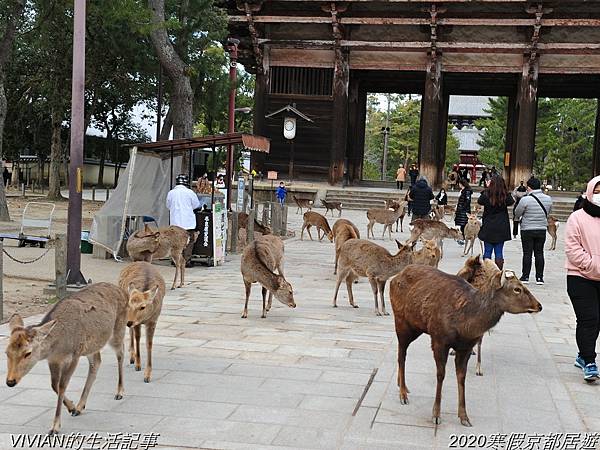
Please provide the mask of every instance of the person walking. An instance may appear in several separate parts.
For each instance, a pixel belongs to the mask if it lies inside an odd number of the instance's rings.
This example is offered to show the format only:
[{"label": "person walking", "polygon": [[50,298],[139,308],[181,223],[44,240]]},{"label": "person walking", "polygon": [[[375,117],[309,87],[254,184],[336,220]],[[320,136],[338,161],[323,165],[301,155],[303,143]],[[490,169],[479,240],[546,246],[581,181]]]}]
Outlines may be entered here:
[{"label": "person walking", "polygon": [[412,203],[412,220],[421,219],[429,219],[429,214],[431,210],[431,201],[434,197],[431,187],[429,186],[426,178],[422,176],[411,189],[410,192],[409,198]]},{"label": "person walking", "polygon": [[396,176],[397,189],[403,189],[404,182],[406,181],[406,170],[402,164],[401,163],[397,171]]},{"label": "person walking", "polygon": [[513,197],[515,202],[513,206],[513,231],[512,229],[513,238],[516,239],[518,234],[519,221],[515,219],[515,215],[514,212],[517,206],[520,201],[527,193],[527,189],[524,184],[524,181],[521,181],[519,186],[514,189],[513,193]]},{"label": "person walking", "polygon": [[410,195],[412,187],[413,186],[409,186],[404,197],[404,199],[407,203],[407,213],[410,217],[412,214],[412,207],[413,203],[411,199],[410,200]]},{"label": "person walking", "polygon": [[7,167],[4,167],[3,174],[3,179],[4,187],[6,188],[8,185],[11,179],[11,173],[9,172]]},{"label": "person walking", "polygon": [[417,181],[417,179],[419,175],[419,171],[416,166],[417,165],[413,164],[410,169],[408,173],[410,179],[410,183],[411,187],[414,186]]},{"label": "person walking", "polygon": [[189,188],[189,178],[186,174],[181,174],[176,177],[176,186],[167,194],[166,205],[169,210],[170,216],[170,225],[178,226],[186,230],[189,236],[189,241],[183,253],[187,266],[192,256],[193,248],[195,243],[194,236],[196,228],[196,218],[194,210],[200,207],[201,204],[196,193]]},{"label": "person walking", "polygon": [[479,186],[485,186],[488,178],[488,175],[487,168],[484,168],[482,172],[481,177],[479,182]]},{"label": "person walking", "polygon": [[279,186],[276,190],[276,196],[280,205],[282,206],[285,204],[285,200],[287,195],[287,190],[286,190],[284,182],[280,182]]},{"label": "person walking", "polygon": [[471,213],[471,204],[472,190],[468,182],[464,177],[459,180],[459,185],[461,189],[459,197],[457,203],[455,215],[455,225],[459,226],[463,237],[463,239],[458,242],[460,246],[464,245],[464,230],[469,218],[466,216]]},{"label": "person walking", "polygon": [[523,254],[522,265],[522,274],[520,281],[526,284],[528,283],[532,264],[532,253],[535,258],[536,280],[536,284],[544,285],[544,246],[546,238],[547,220],[552,208],[552,198],[542,192],[540,180],[536,178],[530,178],[527,182],[527,195],[523,196],[514,211],[516,219],[520,221],[521,225],[521,238]]},{"label": "person walking", "polygon": [[600,328],[600,176],[596,176],[587,184],[586,197],[583,201],[582,208],[572,213],[567,221],[565,232],[565,246],[567,277],[567,292],[570,298],[577,319],[576,328],[576,340],[578,348],[578,354],[575,361],[575,366],[583,370],[584,380],[591,382],[600,379],[599,371],[595,360],[596,356],[595,350]]},{"label": "person walking", "polygon": [[448,204],[448,198],[446,192],[444,188],[441,188],[439,192],[436,196],[435,198],[438,205],[444,206]]},{"label": "person walking", "polygon": [[509,215],[508,214],[508,207],[514,204],[514,200],[507,190],[504,178],[497,176],[490,179],[486,189],[482,192],[476,203],[484,207],[482,219],[482,225],[478,237],[484,244],[484,259],[491,259],[493,253],[496,265],[502,270],[504,265],[503,249],[505,241],[511,240]]}]

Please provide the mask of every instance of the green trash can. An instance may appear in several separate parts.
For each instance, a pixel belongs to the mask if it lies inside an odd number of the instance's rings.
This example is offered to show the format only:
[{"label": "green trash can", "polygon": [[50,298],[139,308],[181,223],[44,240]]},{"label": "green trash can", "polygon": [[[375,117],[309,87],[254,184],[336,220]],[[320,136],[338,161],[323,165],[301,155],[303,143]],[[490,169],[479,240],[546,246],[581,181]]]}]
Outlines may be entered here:
[{"label": "green trash can", "polygon": [[81,234],[81,245],[80,249],[82,254],[92,254],[93,252],[93,246],[89,241],[89,231],[82,231]]}]

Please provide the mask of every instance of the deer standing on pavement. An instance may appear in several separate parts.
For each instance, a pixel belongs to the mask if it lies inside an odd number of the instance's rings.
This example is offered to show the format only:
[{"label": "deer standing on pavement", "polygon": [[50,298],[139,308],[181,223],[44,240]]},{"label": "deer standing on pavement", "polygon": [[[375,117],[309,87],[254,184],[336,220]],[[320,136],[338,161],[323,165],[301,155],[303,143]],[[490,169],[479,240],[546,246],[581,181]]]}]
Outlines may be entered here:
[{"label": "deer standing on pavement", "polygon": [[392,240],[392,225],[399,219],[404,217],[404,208],[399,207],[398,210],[392,210],[385,208],[372,208],[367,211],[367,217],[369,222],[367,226],[367,239],[371,236],[375,239],[373,231],[373,227],[376,222],[384,225],[382,236],[382,240],[384,238],[386,230],[388,230],[390,240]]},{"label": "deer standing on pavement", "polygon": [[442,388],[449,351],[452,347],[456,351],[455,361],[458,391],[458,416],[463,426],[472,426],[466,411],[465,396],[465,381],[468,363],[473,347],[481,338],[486,331],[495,326],[505,312],[516,314],[542,311],[542,306],[516,276],[512,271],[500,271],[490,281],[490,288],[486,293],[475,288],[458,276],[448,274],[431,267],[419,265],[410,265],[391,280],[390,297],[393,311],[398,342],[398,382],[401,404],[408,404],[408,391],[405,379],[405,360],[408,346],[423,333],[429,334],[437,368],[437,384],[435,400],[432,413],[433,423],[437,425],[441,422],[441,404]]},{"label": "deer standing on pavement", "polygon": [[339,254],[341,246],[347,241],[351,239],[359,239],[360,235],[356,226],[349,221],[344,219],[338,219],[334,224],[332,231],[334,236],[335,250],[335,259],[334,274],[337,274],[338,262],[339,258]]},{"label": "deer standing on pavement", "polygon": [[130,358],[130,364],[135,364],[135,371],[141,371],[140,345],[141,335],[141,325],[145,326],[147,361],[144,376],[144,382],[149,383],[152,376],[152,353],[153,339],[158,319],[160,315],[165,291],[165,281],[157,268],[146,262],[134,262],[125,267],[119,276],[119,286],[128,293],[127,318],[127,325],[130,331],[130,344],[129,348]]},{"label": "deer standing on pavement", "polygon": [[299,209],[301,214],[302,213],[304,208],[308,209],[310,211],[314,202],[312,200],[295,197],[297,196],[293,194],[292,197],[297,206],[297,209],[296,213],[297,215]]},{"label": "deer standing on pavement", "polygon": [[[301,240],[303,240],[303,234],[305,229],[306,229],[311,240],[313,240],[310,229],[313,225],[317,228],[318,238],[320,242],[324,236],[327,236],[330,242],[333,242],[333,234],[331,229],[327,220],[324,216],[320,214],[315,212],[310,211],[303,214],[303,219],[304,219],[302,228],[301,233]],[[321,231],[323,233],[321,236]]]},{"label": "deer standing on pavement", "polygon": [[[158,259],[170,256],[175,265],[175,275],[171,289],[175,289],[178,273],[180,276],[180,282],[178,287],[182,287],[184,283],[185,271],[185,266],[186,262],[183,253],[190,240],[190,236],[187,231],[180,227],[176,226],[171,226],[153,231],[146,225],[143,230],[138,231],[128,238],[126,247],[129,255],[133,261],[145,261],[151,263],[153,259]],[[194,233],[194,242],[198,233]]]},{"label": "deer standing on pavement", "polygon": [[398,232],[398,225],[400,222],[400,231],[403,232],[403,220],[405,216],[406,212],[406,208],[408,205],[408,201],[404,200],[386,200],[386,208],[391,209],[395,211],[401,211],[401,214],[397,220],[396,218],[396,232]]},{"label": "deer standing on pavement", "polygon": [[[58,434],[61,424],[61,407],[63,403],[73,417],[80,415],[86,407],[87,399],[101,363],[101,350],[108,343],[116,352],[118,371],[118,383],[115,399],[120,400],[123,396],[123,342],[125,330],[127,295],[120,287],[107,283],[97,283],[86,287],[56,303],[39,324],[25,327],[22,319],[18,314],[12,317],[9,324],[10,335],[6,352],[8,367],[6,383],[10,388],[16,386],[27,373],[41,360],[48,360],[52,388],[58,396],[54,419],[49,434]],[[79,360],[83,356],[87,357],[89,364],[89,370],[80,400],[76,405],[64,395]]]},{"label": "deer standing on pavement", "polygon": [[[283,268],[284,246],[283,242],[279,237],[272,235],[266,235],[257,239],[243,251],[241,262],[241,271],[245,288],[245,303],[242,318],[247,318],[248,312],[248,302],[252,284],[258,281],[262,286],[262,295],[263,305],[261,318],[266,318],[266,314],[271,308],[273,296],[282,303],[292,308],[296,307],[294,300],[292,286],[284,277]],[[269,291],[268,304],[266,304],[266,297]]]},{"label": "deer standing on pavement", "polygon": [[556,218],[552,216],[548,216],[548,221],[547,230],[550,235],[552,239],[551,243],[550,250],[554,250],[556,249],[557,237],[557,230],[559,226],[559,222]]},{"label": "deer standing on pavement", "polygon": [[333,201],[328,201],[321,199],[321,201],[322,205],[326,208],[326,212],[325,216],[331,209],[332,215],[333,218],[333,213],[334,209],[339,211],[338,217],[340,217],[342,213],[342,208],[343,204],[341,202]]},{"label": "deer standing on pavement", "polygon": [[[469,251],[473,256],[473,249],[475,240],[478,239],[478,235],[481,228],[481,223],[478,218],[476,213],[471,213],[473,214],[468,214],[468,221],[466,225],[464,230],[465,244],[463,254],[463,256],[467,255]],[[480,239],[479,241],[481,248],[481,252],[483,255],[483,244]]]}]

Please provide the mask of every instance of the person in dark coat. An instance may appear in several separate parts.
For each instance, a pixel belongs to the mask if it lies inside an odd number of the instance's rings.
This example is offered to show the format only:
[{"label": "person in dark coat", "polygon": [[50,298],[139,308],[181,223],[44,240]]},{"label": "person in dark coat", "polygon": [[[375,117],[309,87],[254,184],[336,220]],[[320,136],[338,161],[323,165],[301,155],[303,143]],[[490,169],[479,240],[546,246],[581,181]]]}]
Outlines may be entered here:
[{"label": "person in dark coat", "polygon": [[11,174],[6,167],[4,167],[3,174],[3,182],[5,187],[6,187],[11,179]]},{"label": "person in dark coat", "polygon": [[[467,180],[462,177],[459,181],[459,185],[461,188],[460,195],[458,199],[457,204],[455,216],[455,225],[459,226],[463,235],[463,240],[464,238],[464,229],[468,221],[467,215],[471,213],[471,198],[473,192]],[[463,241],[459,241],[459,245],[464,245],[464,240]]]},{"label": "person in dark coat", "polygon": [[415,164],[413,164],[408,172],[410,180],[410,184],[411,186],[415,185],[416,182],[419,175],[419,171]]},{"label": "person in dark coat", "polygon": [[431,187],[429,186],[425,177],[421,177],[411,189],[409,198],[412,202],[412,213],[413,211],[412,220],[421,219],[428,219],[431,208],[431,201],[434,197]]},{"label": "person in dark coat", "polygon": [[584,207],[583,206],[583,205],[586,198],[585,191],[582,190],[576,200],[573,209],[573,211],[576,211]]},{"label": "person in dark coat", "polygon": [[435,198],[437,202],[438,205],[442,205],[443,206],[448,204],[448,198],[444,188],[441,188],[439,192],[436,196]]},{"label": "person in dark coat", "polygon": [[410,194],[412,186],[409,186],[405,195],[404,200],[407,201],[407,213],[408,215],[412,215],[412,204],[413,204],[410,198]]},{"label": "person in dark coat", "polygon": [[504,179],[499,176],[491,178],[487,188],[483,191],[478,200],[478,204],[484,207],[482,226],[478,235],[479,239],[484,243],[484,259],[491,259],[493,253],[495,257],[495,263],[502,270],[504,263],[503,250],[504,242],[511,240],[511,232],[508,211],[508,207],[514,204],[515,202],[511,195],[508,193]]}]

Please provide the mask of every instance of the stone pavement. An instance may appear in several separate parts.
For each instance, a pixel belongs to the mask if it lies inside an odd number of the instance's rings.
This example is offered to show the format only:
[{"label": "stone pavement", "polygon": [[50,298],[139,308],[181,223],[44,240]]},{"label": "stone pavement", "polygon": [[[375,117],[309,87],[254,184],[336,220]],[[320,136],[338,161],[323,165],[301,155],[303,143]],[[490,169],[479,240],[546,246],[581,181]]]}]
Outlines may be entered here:
[{"label": "stone pavement", "polygon": [[[533,433],[578,433],[600,431],[599,386],[587,385],[572,364],[576,352],[573,313],[565,290],[561,224],[558,250],[547,253],[546,286],[529,286],[545,308],[539,315],[506,315],[483,342],[483,377],[476,377],[472,361],[467,378],[467,408],[474,428],[461,427],[456,415],[457,397],[453,363],[450,357],[444,389],[442,423],[436,431],[430,420],[437,377],[427,335],[412,343],[407,358],[407,384],[411,390],[409,406],[399,404],[396,382],[396,343],[392,316],[378,317],[374,315],[371,288],[364,279],[353,287],[360,309],[350,309],[343,285],[336,310],[330,306],[334,287],[332,243],[292,239],[286,241],[286,276],[294,286],[297,309],[289,309],[275,300],[267,319],[260,319],[260,287],[254,285],[247,320],[240,319],[243,306],[243,286],[239,270],[239,256],[234,256],[222,267],[188,269],[188,286],[168,292],[155,339],[153,382],[144,385],[142,373],[126,367],[124,400],[113,400],[116,383],[115,355],[109,350],[103,351],[103,363],[84,414],[75,418],[63,413],[62,432],[88,434],[94,432],[160,433],[159,448],[270,449],[447,449],[452,434]],[[0,448],[10,448],[9,433],[44,433],[50,428],[56,397],[50,388],[47,364],[39,363],[16,388],[0,387]],[[440,269],[454,273],[463,265],[462,248],[447,240]],[[88,362],[82,361],[69,387],[70,398],[77,398],[85,380]],[[520,241],[507,242],[507,268],[520,269]],[[352,211],[343,213],[366,232],[365,212]],[[299,230],[302,217],[291,212],[291,229]],[[6,347],[7,325],[0,327],[0,347]],[[0,353],[1,376],[5,377],[6,355]],[[404,241],[408,236],[407,227],[395,236]],[[376,240],[392,250],[394,242]]]}]

